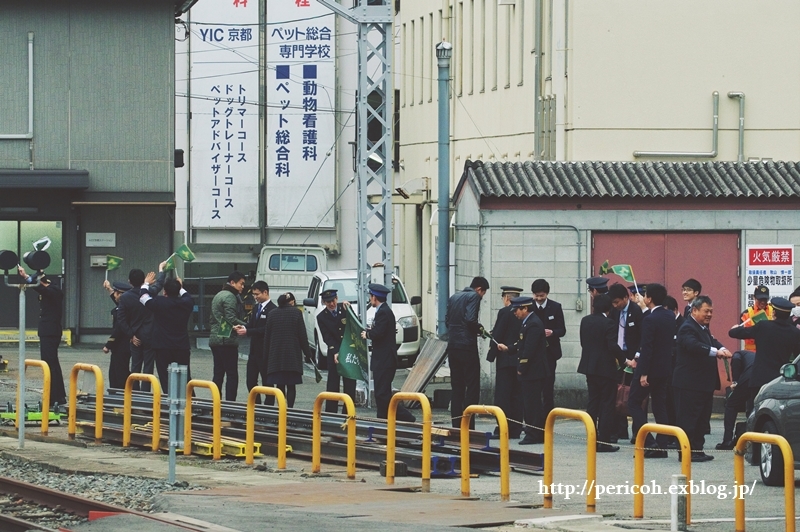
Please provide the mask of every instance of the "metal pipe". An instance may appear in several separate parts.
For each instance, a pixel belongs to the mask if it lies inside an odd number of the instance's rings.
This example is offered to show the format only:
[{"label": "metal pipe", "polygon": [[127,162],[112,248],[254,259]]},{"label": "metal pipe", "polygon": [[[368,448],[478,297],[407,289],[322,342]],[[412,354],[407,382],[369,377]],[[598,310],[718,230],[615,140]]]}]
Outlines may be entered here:
[{"label": "metal pipe", "polygon": [[122,447],[128,447],[130,442],[132,407],[132,397],[133,383],[139,381],[146,381],[150,383],[152,388],[153,401],[152,414],[152,423],[153,431],[151,447],[154,452],[159,452],[160,436],[161,406],[161,387],[157,377],[151,374],[136,373],[132,373],[126,380],[124,391],[123,422],[123,436]]},{"label": "metal pipe", "polygon": [[286,463],[287,413],[287,405],[285,397],[282,391],[278,388],[261,386],[255,386],[251,390],[248,396],[246,420],[246,464],[252,464],[254,460],[255,407],[255,399],[259,394],[263,394],[275,397],[278,405],[278,431],[277,454],[277,465],[278,469],[286,469]]},{"label": "metal pipe", "polygon": [[28,33],[28,132],[24,134],[0,134],[0,140],[28,140],[33,138],[33,53],[34,34],[32,31]]},{"label": "metal pipe", "polygon": [[83,363],[77,363],[72,368],[70,374],[70,384],[68,418],[68,439],[74,440],[76,432],[77,390],[77,378],[79,371],[91,371],[95,378],[96,387],[95,422],[95,441],[98,445],[102,440],[104,379],[100,368],[95,365]]},{"label": "metal pipe", "polygon": [[212,444],[213,448],[212,455],[212,460],[219,460],[221,456],[221,399],[219,390],[216,384],[211,381],[192,379],[187,383],[186,390],[185,425],[184,426],[184,455],[191,455],[192,425],[192,393],[194,389],[200,387],[209,389],[212,396],[213,407]]},{"label": "metal pipe", "polygon": [[499,431],[500,451],[499,449],[501,486],[500,491],[501,501],[510,501],[510,471],[508,429],[507,419],[501,408],[496,406],[476,405],[468,405],[464,411],[461,420],[461,484],[462,496],[470,497],[470,468],[469,445],[469,423],[473,414],[491,414],[495,416]]},{"label": "metal pipe", "polygon": [[321,410],[323,401],[328,400],[340,401],[344,403],[347,413],[346,423],[347,427],[347,478],[351,480],[355,480],[356,452],[356,426],[355,421],[356,411],[352,399],[346,394],[325,391],[317,395],[313,406],[312,449],[312,473],[319,473],[321,464]]},{"label": "metal pipe", "polygon": [[536,40],[535,49],[534,88],[535,121],[534,128],[534,146],[535,160],[541,160],[541,142],[542,126],[541,121],[542,115],[541,86],[541,80],[542,74],[541,70],[542,38],[542,0],[536,0],[535,5],[535,23],[534,27]]},{"label": "metal pipe", "polygon": [[452,54],[452,46],[449,42],[443,41],[436,46],[436,55],[438,62],[438,198],[437,202],[438,212],[437,273],[437,333],[440,339],[446,334],[447,330],[445,320],[450,289],[449,282],[449,239],[450,181],[450,139],[449,135],[450,125],[449,91],[450,61]]},{"label": "metal pipe", "polygon": [[745,93],[737,91],[732,91],[727,94],[729,98],[739,98],[739,126],[738,149],[738,162],[744,162],[744,135],[745,113]]},{"label": "metal pipe", "polygon": [[[42,404],[41,414],[42,418],[41,423],[41,432],[43,436],[48,436],[49,418],[50,396],[51,373],[48,365],[45,361],[29,359],[24,359],[25,368],[33,366],[42,368],[43,374],[43,381]],[[16,425],[18,428],[20,422],[24,423],[26,419],[24,401],[20,402],[20,396],[18,393],[16,409],[17,414],[16,419]],[[23,412],[21,421],[20,412]]]},{"label": "metal pipe", "polygon": [[633,157],[675,157],[698,158],[713,158],[717,157],[718,151],[718,130],[719,108],[719,93],[715,90],[712,94],[713,102],[712,148],[711,152],[681,152],[677,151],[673,152],[669,151],[633,151]]},{"label": "metal pipe", "polygon": [[431,464],[431,410],[428,398],[423,393],[409,392],[398,392],[392,396],[388,407],[386,445],[387,452],[386,463],[386,483],[390,485],[394,484],[396,447],[396,414],[398,402],[402,400],[419,401],[423,414],[422,462],[422,472],[421,479],[423,492],[430,492]]},{"label": "metal pipe", "polygon": [[[556,418],[560,417],[578,420],[584,423],[587,436],[587,467],[586,480],[590,487],[586,495],[586,512],[594,513],[596,508],[596,431],[594,421],[586,412],[563,408],[554,408],[548,415],[545,423],[544,438],[544,480],[545,486],[553,486],[553,453],[554,449],[553,442],[554,425]],[[548,490],[544,495],[543,507],[548,509],[552,508],[552,490]]]}]

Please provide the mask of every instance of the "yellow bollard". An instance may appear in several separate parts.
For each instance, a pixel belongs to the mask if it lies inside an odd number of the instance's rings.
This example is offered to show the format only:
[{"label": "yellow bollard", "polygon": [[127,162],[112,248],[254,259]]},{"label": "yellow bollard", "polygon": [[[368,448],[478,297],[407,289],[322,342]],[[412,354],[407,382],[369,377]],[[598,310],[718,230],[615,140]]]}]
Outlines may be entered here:
[{"label": "yellow bollard", "polygon": [[[653,423],[647,423],[642,426],[637,434],[634,455],[634,486],[640,486],[644,485],[644,445],[647,434],[651,432],[673,436],[678,439],[681,450],[681,473],[686,476],[687,485],[691,480],[691,452],[689,440],[684,431],[678,427]],[[634,494],[634,513],[633,517],[639,519],[643,518],[644,497],[639,488]],[[686,523],[691,525],[691,493],[686,494]]]},{"label": "yellow bollard", "polygon": [[[40,360],[26,359],[25,362],[26,371],[29,366],[41,367],[43,372],[43,382],[41,432],[43,436],[48,436],[50,399],[50,393],[51,375],[49,365],[45,362]],[[16,416],[15,426],[19,429],[21,413],[24,417],[24,404],[20,405],[20,397],[17,393]],[[22,423],[25,424],[23,419]]]},{"label": "yellow bollard", "polygon": [[95,443],[99,444],[102,440],[103,416],[104,381],[101,369],[95,365],[83,363],[76,363],[71,370],[70,376],[69,412],[68,417],[68,439],[74,440],[76,431],[77,389],[77,376],[80,371],[90,371],[95,375],[96,389],[95,433]]},{"label": "yellow bollard", "polygon": [[285,397],[282,391],[272,387],[256,386],[251,389],[248,397],[246,425],[246,464],[253,464],[254,460],[255,400],[257,395],[262,394],[274,396],[278,404],[279,413],[278,422],[277,464],[279,469],[286,469],[286,463],[287,416],[287,405]]},{"label": "yellow bollard", "polygon": [[587,452],[586,456],[587,464],[586,482],[589,487],[586,497],[586,504],[587,512],[594,513],[596,508],[596,431],[594,422],[587,412],[563,408],[554,408],[548,415],[545,423],[544,446],[544,483],[547,488],[544,495],[543,508],[552,508],[552,490],[548,488],[553,485],[553,438],[554,424],[557,417],[580,420],[585,424],[587,439]]},{"label": "yellow bollard", "polygon": [[192,417],[191,405],[192,403],[192,391],[196,388],[206,388],[210,390],[212,397],[212,456],[213,460],[218,460],[222,457],[221,448],[221,399],[219,390],[216,384],[211,381],[192,379],[187,383],[184,428],[184,455],[191,455]]},{"label": "yellow bollard", "polygon": [[423,393],[407,392],[398,392],[392,396],[388,408],[386,445],[387,449],[386,468],[386,484],[394,484],[396,441],[396,413],[398,402],[402,400],[414,400],[420,403],[423,414],[422,466],[422,492],[430,492],[431,464],[431,410],[428,398]]},{"label": "yellow bollard", "polygon": [[128,447],[130,443],[132,399],[132,387],[134,382],[139,381],[147,381],[151,383],[153,399],[153,423],[152,427],[153,431],[151,448],[155,452],[159,451],[160,440],[161,389],[160,383],[156,377],[151,374],[134,373],[129,375],[126,381],[124,391],[124,409],[123,438],[122,447]]},{"label": "yellow bollard", "polygon": [[[745,481],[744,474],[744,456],[747,442],[764,443],[778,445],[782,452],[784,464],[784,484],[785,506],[785,532],[795,532],[795,504],[794,493],[795,489],[794,472],[794,459],[791,447],[785,438],[779,435],[750,432],[746,432],[738,439],[734,452],[734,486],[743,486]],[[739,493],[735,499],[735,532],[745,532],[745,502],[743,493]]]},{"label": "yellow bollard", "polygon": [[501,500],[506,501],[510,500],[510,472],[508,430],[507,418],[501,408],[495,406],[477,405],[470,405],[464,410],[461,422],[460,432],[461,438],[461,482],[462,496],[470,497],[470,467],[469,446],[470,442],[469,427],[470,419],[473,414],[491,414],[496,417],[499,429],[500,452]]},{"label": "yellow bollard", "polygon": [[347,412],[347,479],[355,479],[355,458],[356,450],[355,417],[356,413],[354,404],[352,400],[347,394],[331,392],[321,392],[316,398],[313,407],[312,455],[312,473],[319,473],[321,465],[321,414],[322,402],[325,400],[334,400],[344,402]]}]

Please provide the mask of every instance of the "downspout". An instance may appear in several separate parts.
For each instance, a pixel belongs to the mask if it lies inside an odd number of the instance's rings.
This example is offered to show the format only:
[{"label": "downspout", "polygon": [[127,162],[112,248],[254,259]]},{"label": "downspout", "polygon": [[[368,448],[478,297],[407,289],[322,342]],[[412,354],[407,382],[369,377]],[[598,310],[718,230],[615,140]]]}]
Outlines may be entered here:
[{"label": "downspout", "polygon": [[441,37],[442,41],[450,42],[450,0],[442,0],[442,27],[442,33]]},{"label": "downspout", "polygon": [[33,54],[34,32],[28,32],[28,132],[24,134],[0,134],[0,140],[28,140],[33,139],[33,93]]},{"label": "downspout", "polygon": [[583,262],[581,250],[583,245],[581,235],[581,230],[573,225],[556,224],[552,225],[540,224],[515,224],[512,226],[501,224],[485,224],[481,223],[476,225],[458,224],[454,224],[455,229],[479,230],[482,237],[484,229],[491,229],[495,228],[502,229],[549,229],[553,230],[568,229],[575,231],[577,239],[578,258],[577,263],[578,267],[576,280],[577,284],[576,291],[576,311],[582,312],[584,304],[581,298],[583,291],[582,286],[584,282],[583,271],[582,266]]},{"label": "downspout", "polygon": [[719,93],[715,90],[712,94],[713,100],[713,115],[712,138],[712,150],[709,152],[697,152],[643,151],[633,151],[633,157],[675,157],[698,158],[713,158],[717,157],[718,149],[718,130],[719,108]]},{"label": "downspout", "polygon": [[742,92],[732,91],[734,92],[728,92],[728,98],[739,98],[739,121],[738,154],[738,162],[744,162],[744,135],[745,113],[745,94]]},{"label": "downspout", "polygon": [[542,27],[542,0],[536,0],[535,5],[535,53],[534,86],[535,121],[534,128],[534,146],[535,160],[542,160],[541,145],[541,138],[542,130],[541,123],[543,102],[541,100],[541,83]]}]

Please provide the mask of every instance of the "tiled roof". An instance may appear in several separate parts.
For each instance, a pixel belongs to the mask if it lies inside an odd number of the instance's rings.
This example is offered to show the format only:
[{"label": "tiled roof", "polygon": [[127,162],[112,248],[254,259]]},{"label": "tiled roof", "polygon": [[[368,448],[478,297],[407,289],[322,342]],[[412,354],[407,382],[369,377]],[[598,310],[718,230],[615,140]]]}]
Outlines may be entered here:
[{"label": "tiled roof", "polygon": [[649,162],[555,162],[549,161],[499,162],[467,161],[455,194],[468,182],[480,197],[605,198],[800,198],[800,163],[796,162]]}]

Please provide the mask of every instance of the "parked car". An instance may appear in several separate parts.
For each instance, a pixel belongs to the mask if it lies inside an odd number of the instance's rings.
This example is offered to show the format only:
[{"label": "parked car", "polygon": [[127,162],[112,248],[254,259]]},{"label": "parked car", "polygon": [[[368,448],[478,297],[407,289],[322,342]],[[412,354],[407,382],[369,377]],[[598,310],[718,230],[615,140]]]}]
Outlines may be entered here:
[{"label": "parked car", "polygon": [[[747,431],[776,434],[784,437],[790,445],[794,458],[794,470],[800,469],[800,396],[800,357],[797,357],[793,362],[782,367],[780,376],[763,386],[755,398],[753,410],[747,421]],[[784,462],[780,447],[769,444],[752,444],[751,463],[759,465],[762,480],[767,486],[784,486]]]},{"label": "parked car", "polygon": [[[321,300],[321,293],[332,288],[338,291],[339,302],[348,301],[354,305],[354,311],[358,313],[357,270],[337,271],[317,272],[313,277],[309,287],[307,297],[303,302],[304,307],[303,312],[310,345],[317,353],[318,357],[327,351],[317,324],[316,316],[325,308]],[[398,348],[398,367],[405,368],[413,365],[420,350],[420,326],[418,317],[412,306],[421,303],[421,296],[409,298],[400,279],[393,276],[392,307],[397,323],[396,341]],[[376,309],[370,308],[367,312],[367,327],[371,323]]]}]

